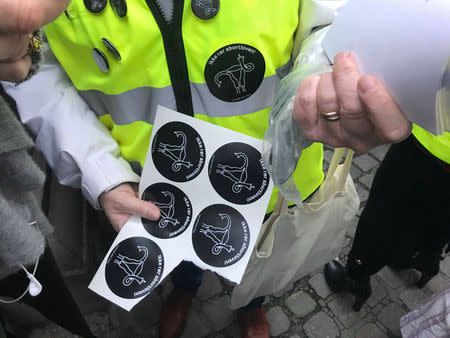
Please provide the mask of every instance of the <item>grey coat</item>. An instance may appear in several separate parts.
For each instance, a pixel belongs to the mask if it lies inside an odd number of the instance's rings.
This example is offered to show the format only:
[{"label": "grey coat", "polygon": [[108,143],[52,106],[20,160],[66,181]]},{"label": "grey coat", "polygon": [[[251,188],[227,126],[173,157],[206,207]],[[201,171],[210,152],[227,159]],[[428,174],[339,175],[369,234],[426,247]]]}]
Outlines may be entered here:
[{"label": "grey coat", "polygon": [[[0,95],[0,280],[20,269],[20,264],[26,265],[33,265],[37,258],[43,253],[45,245],[45,238],[52,230],[50,225],[33,195],[33,191],[38,189],[44,184],[44,175],[26,151],[34,144],[16,117],[3,98]],[[33,225],[28,224],[33,221],[37,221],[38,229]]]}]

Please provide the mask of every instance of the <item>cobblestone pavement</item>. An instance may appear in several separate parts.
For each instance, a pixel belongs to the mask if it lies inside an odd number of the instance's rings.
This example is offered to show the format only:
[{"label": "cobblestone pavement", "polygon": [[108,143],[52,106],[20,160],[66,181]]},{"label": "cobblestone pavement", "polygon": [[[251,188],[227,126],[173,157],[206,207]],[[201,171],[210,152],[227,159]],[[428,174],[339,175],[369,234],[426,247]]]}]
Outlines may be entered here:
[{"label": "cobblestone pavement", "polygon": [[[400,337],[399,320],[401,316],[424,303],[434,293],[444,286],[450,280],[450,257],[441,262],[441,273],[429,282],[425,288],[419,289],[414,286],[420,274],[412,270],[398,272],[385,268],[371,279],[373,293],[359,313],[351,310],[352,296],[348,294],[335,294],[327,287],[321,268],[300,280],[283,292],[266,298],[265,306],[272,336],[292,338],[305,337],[359,337],[363,338],[376,337]],[[239,330],[234,313],[228,309],[229,297],[232,288],[231,284],[211,272],[207,271],[191,310],[182,337],[212,337],[216,338],[239,337]],[[87,318],[95,334],[101,337],[157,337],[158,318],[161,304],[170,292],[172,287],[170,281],[166,281],[153,293],[146,298],[130,313],[111,305],[108,311],[87,314]],[[366,202],[374,174],[388,147],[382,146],[375,149],[368,154],[355,156],[351,171],[361,202],[361,211]],[[74,337],[60,328],[49,324],[33,331],[29,337]],[[344,262],[350,249],[357,222],[357,217],[348,231],[340,258]],[[329,149],[325,150],[325,167],[329,162],[333,152]]]}]

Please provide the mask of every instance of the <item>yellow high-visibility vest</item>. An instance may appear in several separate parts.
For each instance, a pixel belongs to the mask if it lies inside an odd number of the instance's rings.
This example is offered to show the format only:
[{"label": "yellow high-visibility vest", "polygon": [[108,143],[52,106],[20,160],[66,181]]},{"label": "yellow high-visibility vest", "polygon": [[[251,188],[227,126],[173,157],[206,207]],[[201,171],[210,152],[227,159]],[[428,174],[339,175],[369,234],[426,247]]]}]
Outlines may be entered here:
[{"label": "yellow high-visibility vest", "polygon": [[[77,89],[109,130],[120,146],[121,156],[130,162],[138,161],[143,166],[148,148],[155,111],[158,104],[192,115],[198,118],[257,138],[262,139],[267,128],[270,109],[281,79],[290,69],[294,36],[299,23],[299,0],[249,0],[241,1],[233,0],[221,1],[220,8],[216,16],[209,20],[200,19],[191,10],[191,1],[174,1],[174,14],[169,25],[153,0],[128,1],[128,12],[124,18],[119,18],[108,4],[100,14],[91,13],[86,9],[82,0],[72,0],[67,12],[46,27],[46,35],[53,52]],[[294,175],[295,181],[303,197],[307,197],[319,186],[323,179],[322,166],[323,156],[322,144],[316,143],[304,150]],[[105,72],[100,69],[93,57],[93,48],[100,50],[108,60],[109,71]],[[102,44],[104,38],[110,41],[120,54],[120,61]],[[274,208],[277,196],[274,192],[268,211]]]}]

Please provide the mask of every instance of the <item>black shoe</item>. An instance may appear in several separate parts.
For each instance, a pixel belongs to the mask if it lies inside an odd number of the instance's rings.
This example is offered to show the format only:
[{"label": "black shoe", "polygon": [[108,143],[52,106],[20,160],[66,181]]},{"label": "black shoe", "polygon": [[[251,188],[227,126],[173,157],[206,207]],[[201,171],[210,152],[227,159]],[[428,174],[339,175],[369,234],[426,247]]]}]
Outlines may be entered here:
[{"label": "black shoe", "polygon": [[354,311],[359,312],[362,306],[372,293],[372,291],[370,283],[370,276],[369,278],[357,281],[349,280],[349,284],[347,287],[347,291],[348,291],[356,298],[352,307]]},{"label": "black shoe", "polygon": [[324,266],[324,276],[328,286],[334,292],[339,292],[345,290],[348,283],[348,277],[344,267],[336,260],[332,260]]},{"label": "black shoe", "polygon": [[341,264],[335,260],[333,260],[325,265],[324,269],[324,273],[325,279],[327,283],[331,290],[335,292],[344,291],[344,290],[349,292],[356,298],[352,307],[354,311],[360,311],[361,307],[370,296],[372,292],[370,281],[370,277],[359,280],[353,280],[349,278],[345,268]]}]

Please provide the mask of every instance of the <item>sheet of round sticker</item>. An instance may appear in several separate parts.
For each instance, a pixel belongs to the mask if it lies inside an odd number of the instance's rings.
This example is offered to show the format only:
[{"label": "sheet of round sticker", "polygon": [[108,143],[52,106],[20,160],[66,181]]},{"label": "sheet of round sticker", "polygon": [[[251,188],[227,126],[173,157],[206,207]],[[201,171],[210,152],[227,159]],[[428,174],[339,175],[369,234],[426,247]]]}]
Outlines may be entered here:
[{"label": "sheet of round sticker", "polygon": [[[254,203],[263,196],[269,185],[269,176],[262,161],[260,152],[251,145],[240,142],[230,142],[219,147],[211,156],[208,165],[205,166],[206,152],[205,145],[199,133],[185,122],[174,121],[163,124],[157,131],[152,139],[151,150],[152,163],[161,176],[177,185],[161,182],[151,184],[142,193],[142,199],[150,201],[160,208],[161,218],[155,222],[141,217],[143,227],[150,235],[160,239],[172,239],[181,235],[193,224],[191,236],[194,252],[206,264],[219,268],[232,266],[241,260],[247,252],[250,241],[250,227],[244,216],[233,206],[217,202],[203,208],[193,222],[194,211],[190,199],[183,190],[183,183],[195,180],[203,170],[207,170],[210,184],[219,197],[231,204],[244,205]],[[109,256],[105,268],[105,276],[108,287],[118,296],[129,299],[142,297],[150,292],[158,285],[164,270],[164,261],[163,252],[155,241],[144,237],[130,237],[118,243]]]},{"label": "sheet of round sticker", "polygon": [[[227,201],[236,204],[251,204],[263,196],[269,185],[269,176],[262,161],[260,152],[248,144],[239,142],[231,142],[217,149],[211,157],[208,166],[208,174],[211,185],[218,195]],[[192,232],[192,239],[194,250],[200,259],[207,264],[216,267],[225,267],[237,263],[245,254],[249,245],[250,235],[248,223],[241,213],[231,206],[223,204],[213,204],[203,209],[198,215],[195,221]],[[159,173],[169,180],[177,182],[186,182],[195,179],[203,168],[206,155],[204,143],[200,135],[188,124],[181,122],[169,122],[158,129],[151,144],[153,164]],[[144,226],[149,233],[160,238],[172,238],[181,234],[189,225],[190,217],[193,213],[188,198],[181,190],[174,186],[167,188],[168,184],[158,183],[148,187],[143,194],[142,198],[156,204],[161,210],[163,224],[142,219]],[[176,209],[179,215],[167,218],[172,207]],[[173,191],[172,196],[167,192]]]}]

